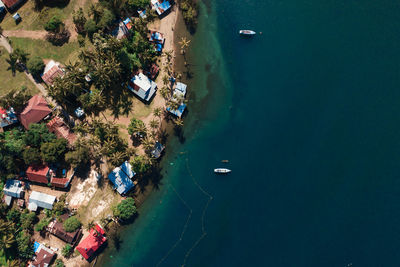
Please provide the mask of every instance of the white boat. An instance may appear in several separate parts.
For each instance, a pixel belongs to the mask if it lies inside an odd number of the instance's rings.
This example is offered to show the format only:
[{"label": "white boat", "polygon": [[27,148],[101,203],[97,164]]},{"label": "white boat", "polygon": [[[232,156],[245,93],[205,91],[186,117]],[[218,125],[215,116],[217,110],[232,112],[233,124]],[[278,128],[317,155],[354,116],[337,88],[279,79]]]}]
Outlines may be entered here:
[{"label": "white boat", "polygon": [[226,174],[231,172],[231,171],[230,169],[222,168],[216,168],[215,170],[214,168],[214,172],[220,174]]},{"label": "white boat", "polygon": [[247,36],[251,36],[256,35],[256,32],[251,30],[240,30],[239,33],[241,35]]}]

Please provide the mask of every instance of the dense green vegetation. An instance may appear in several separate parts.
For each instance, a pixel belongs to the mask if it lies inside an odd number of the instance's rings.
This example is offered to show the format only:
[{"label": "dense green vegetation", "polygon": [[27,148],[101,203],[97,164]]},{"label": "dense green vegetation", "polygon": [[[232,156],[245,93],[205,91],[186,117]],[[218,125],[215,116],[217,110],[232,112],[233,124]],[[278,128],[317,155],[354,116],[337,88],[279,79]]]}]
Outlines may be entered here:
[{"label": "dense green vegetation", "polygon": [[45,124],[31,124],[28,131],[22,131],[18,129],[14,129],[0,134],[0,148],[2,153],[0,155],[0,175],[10,177],[12,177],[26,170],[27,166],[34,164],[48,163],[49,164],[64,160],[64,156],[67,149],[67,143],[65,139],[57,139],[55,135],[49,132]]},{"label": "dense green vegetation", "polygon": [[114,216],[118,218],[123,221],[125,221],[133,218],[133,216],[137,213],[134,199],[130,197],[126,198],[126,199],[121,201],[118,205],[113,208],[113,212]]},{"label": "dense green vegetation", "polygon": [[72,254],[74,250],[72,246],[70,244],[66,244],[63,248],[61,252],[61,253],[64,257],[69,258]]},{"label": "dense green vegetation", "polygon": [[71,216],[73,217],[70,217],[66,220],[64,221],[63,226],[65,230],[65,231],[69,232],[73,232],[78,229],[81,225],[81,223],[76,216]]}]

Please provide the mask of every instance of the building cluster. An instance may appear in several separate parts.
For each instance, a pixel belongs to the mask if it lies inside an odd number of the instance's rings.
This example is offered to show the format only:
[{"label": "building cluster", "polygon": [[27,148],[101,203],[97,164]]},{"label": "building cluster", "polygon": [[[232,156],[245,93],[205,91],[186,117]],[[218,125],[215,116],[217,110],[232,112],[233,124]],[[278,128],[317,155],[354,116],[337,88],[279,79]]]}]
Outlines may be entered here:
[{"label": "building cluster", "polygon": [[[7,180],[3,188],[4,202],[9,206],[16,205],[21,208],[26,208],[33,212],[38,212],[42,209],[52,210],[57,200],[56,196],[51,195],[51,189],[41,193],[40,186],[61,190],[68,190],[76,170],[63,165],[49,166],[43,163],[39,165],[32,165],[27,167],[25,173],[14,179]],[[77,138],[64,119],[54,114],[54,109],[50,108],[45,98],[40,95],[34,95],[26,104],[25,108],[18,114],[14,111],[13,107],[0,107],[0,131],[5,131],[20,124],[27,131],[31,125],[37,123],[45,123],[49,131],[58,137],[67,140],[69,144],[73,145]],[[107,240],[104,229],[98,223],[84,236],[81,227],[72,232],[67,232],[64,228],[63,222],[70,217],[70,212],[53,219],[45,229],[48,233],[73,246],[86,260],[91,260],[97,252]],[[160,70],[158,64],[153,64],[150,69],[140,70],[132,74],[127,83],[127,88],[137,97],[145,103],[150,103],[156,94],[157,86],[155,80]],[[108,176],[110,182],[118,193],[124,196],[134,189],[136,184],[134,180],[135,172],[129,162],[125,161],[122,165],[112,170]],[[35,241],[34,246],[35,257],[30,261],[28,266],[36,267],[41,266],[50,266],[56,256],[56,252],[45,245]],[[180,102],[178,108],[165,107],[167,111],[177,117],[181,118],[185,112],[186,106],[184,99],[186,95],[187,85],[180,82],[175,82],[175,78],[170,78],[173,91],[173,100]],[[44,83],[49,87],[53,86],[55,80],[64,76],[66,72],[62,64],[51,59],[46,65],[41,76]],[[117,27],[111,32],[116,39],[122,39],[129,35],[133,26],[132,18],[126,18],[119,21]],[[162,32],[149,30],[148,35],[148,40],[157,52],[161,53],[165,43],[165,38]],[[159,16],[165,16],[171,9],[171,2],[167,0],[150,0],[151,6]],[[0,0],[0,12],[12,12],[24,0]],[[165,147],[158,140],[151,151],[151,155],[156,159],[160,157]],[[85,115],[83,108],[79,107],[73,112],[78,119]],[[139,17],[146,18],[146,10],[140,10]],[[91,81],[92,77],[88,73],[84,79]],[[32,190],[31,185],[36,185],[35,190]]]}]

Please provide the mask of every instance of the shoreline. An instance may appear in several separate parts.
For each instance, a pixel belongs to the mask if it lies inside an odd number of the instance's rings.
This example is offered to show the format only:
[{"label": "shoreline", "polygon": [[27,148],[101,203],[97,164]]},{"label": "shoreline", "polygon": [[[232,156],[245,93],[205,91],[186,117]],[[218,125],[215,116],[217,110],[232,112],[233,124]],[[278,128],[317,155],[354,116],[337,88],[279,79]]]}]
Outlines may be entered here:
[{"label": "shoreline", "polygon": [[[165,17],[149,24],[148,29],[155,30],[162,32],[166,39],[163,51],[173,51],[172,63],[173,67],[172,71],[175,73],[183,73],[185,69],[183,56],[179,53],[180,49],[178,42],[182,36],[190,36],[190,34],[186,27],[181,13],[177,4],[175,4],[169,14]],[[155,187],[151,181],[142,191],[137,189],[134,192],[135,203],[138,211],[141,207],[152,193],[154,193]],[[165,132],[167,136],[165,143],[166,150],[167,150],[172,137],[176,137],[174,131],[174,126],[168,118],[166,117],[164,112],[161,121],[160,130]],[[160,56],[160,71],[155,81],[158,85],[162,85],[162,77],[167,74],[164,68],[166,61],[166,57]],[[157,107],[161,105],[164,111],[166,106],[166,101],[158,91],[151,104]],[[115,248],[108,245],[101,254],[99,254],[96,261],[93,266],[102,266],[103,261],[108,251]],[[130,226],[135,223],[134,220],[133,222],[125,225],[119,225],[116,227],[111,226],[110,232],[118,236],[123,229]],[[165,163],[166,157],[166,151],[165,151],[163,156],[156,165],[157,169],[154,175],[161,176],[162,167]],[[147,124],[155,117],[152,113],[141,119]],[[171,23],[165,23],[167,18],[171,18],[167,21]],[[88,263],[87,267],[93,263]],[[185,78],[181,79],[187,82]],[[138,216],[140,216],[140,212],[138,212]]]}]

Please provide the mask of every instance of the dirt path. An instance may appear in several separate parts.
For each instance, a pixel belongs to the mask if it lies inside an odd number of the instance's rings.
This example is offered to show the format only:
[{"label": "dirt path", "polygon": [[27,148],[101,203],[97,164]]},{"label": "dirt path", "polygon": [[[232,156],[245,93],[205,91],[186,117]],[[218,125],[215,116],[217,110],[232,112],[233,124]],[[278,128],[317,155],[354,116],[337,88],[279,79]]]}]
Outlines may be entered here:
[{"label": "dirt path", "polygon": [[43,30],[43,31],[39,30],[37,31],[19,30],[4,30],[3,33],[5,36],[12,37],[26,38],[37,39],[45,39],[47,32]]}]

